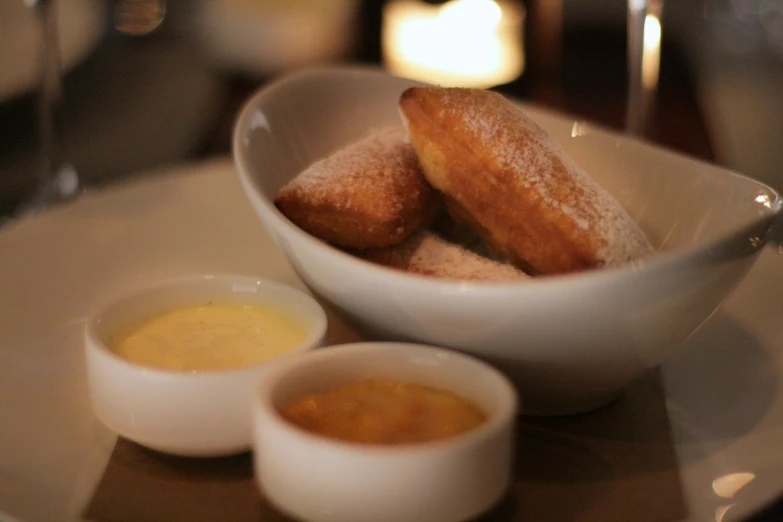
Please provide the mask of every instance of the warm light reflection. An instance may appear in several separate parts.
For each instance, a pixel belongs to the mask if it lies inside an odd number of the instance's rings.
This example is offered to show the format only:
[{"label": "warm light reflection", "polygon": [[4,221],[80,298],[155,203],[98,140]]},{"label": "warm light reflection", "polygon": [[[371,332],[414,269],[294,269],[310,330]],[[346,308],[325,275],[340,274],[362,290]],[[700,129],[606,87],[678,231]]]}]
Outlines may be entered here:
[{"label": "warm light reflection", "polygon": [[441,6],[435,6],[412,0],[399,0],[388,3],[384,9],[383,36],[384,59],[388,68],[396,74],[447,86],[487,87],[511,81],[520,75],[524,66],[522,35],[523,8],[518,4],[488,0],[453,0]]},{"label": "warm light reflection", "polygon": [[643,37],[644,45],[642,59],[642,81],[645,88],[649,89],[653,89],[657,86],[659,78],[661,37],[662,32],[660,20],[654,15],[648,14],[645,18]]},{"label": "warm light reflection", "polygon": [[713,491],[720,497],[728,499],[732,499],[738,492],[755,478],[755,474],[751,472],[737,472],[727,474],[714,479],[712,485]]},{"label": "warm light reflection", "polygon": [[648,15],[645,17],[644,36],[644,42],[645,48],[650,50],[659,48],[661,41],[661,25],[659,19],[653,15]]},{"label": "warm light reflection", "polygon": [[[740,490],[741,490],[757,476],[751,472],[733,472],[715,478],[712,483],[712,488],[716,495],[722,498],[732,500]],[[715,509],[715,522],[722,522],[727,514],[734,504],[726,504]]]},{"label": "warm light reflection", "polygon": [[139,36],[148,34],[154,31],[160,26],[164,19],[166,12],[166,0],[121,0],[114,4],[114,24],[116,29],[122,33]]},{"label": "warm light reflection", "polygon": [[760,193],[756,196],[755,200],[756,202],[761,204],[768,208],[772,208],[772,204],[770,198],[768,194]]},{"label": "warm light reflection", "polygon": [[572,123],[571,133],[571,137],[574,138],[586,135],[588,134],[588,127],[586,122],[582,121],[576,121]]},{"label": "warm light reflection", "polygon": [[715,511],[715,522],[723,522],[724,518],[729,510],[733,507],[733,504],[723,506],[719,506]]}]

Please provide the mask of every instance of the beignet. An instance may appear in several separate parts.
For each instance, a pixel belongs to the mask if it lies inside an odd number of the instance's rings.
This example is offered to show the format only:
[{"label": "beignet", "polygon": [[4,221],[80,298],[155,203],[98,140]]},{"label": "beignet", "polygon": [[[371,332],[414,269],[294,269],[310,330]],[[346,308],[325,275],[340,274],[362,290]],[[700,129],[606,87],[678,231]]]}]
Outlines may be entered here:
[{"label": "beignet", "polygon": [[418,229],[428,225],[443,209],[441,195],[429,185],[423,175],[414,148],[407,142],[403,129],[385,129],[337,151],[328,157],[312,164],[280,190],[275,199],[275,204],[282,213],[302,229],[319,238],[339,246],[362,249],[390,246],[402,240]]},{"label": "beignet", "polygon": [[553,138],[523,113],[519,107],[497,93],[482,90],[458,88],[414,87],[405,90],[400,99],[401,113],[427,180],[451,200],[449,207],[454,218],[470,224],[487,242],[494,251],[533,273],[554,274],[607,266],[617,266],[650,254],[653,250],[647,238],[617,201],[588,176],[560,150]]},{"label": "beignet", "polygon": [[448,241],[430,230],[425,229],[417,232],[398,244],[386,248],[365,250],[355,253],[359,257],[372,262],[412,273],[445,279],[484,282],[505,282],[529,279],[528,275],[511,264],[485,257],[459,244]]}]

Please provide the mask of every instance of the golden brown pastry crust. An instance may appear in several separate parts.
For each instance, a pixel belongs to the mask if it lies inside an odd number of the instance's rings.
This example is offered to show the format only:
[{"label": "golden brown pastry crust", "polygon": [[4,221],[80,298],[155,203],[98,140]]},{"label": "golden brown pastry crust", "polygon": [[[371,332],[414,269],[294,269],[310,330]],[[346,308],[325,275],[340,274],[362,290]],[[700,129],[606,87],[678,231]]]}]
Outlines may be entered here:
[{"label": "golden brown pastry crust", "polygon": [[471,89],[424,87],[406,89],[400,99],[401,112],[428,181],[454,201],[450,208],[455,219],[469,222],[493,249],[517,265],[544,274],[562,273],[603,266],[615,266],[649,254],[652,248],[643,233],[617,202],[564,155],[551,137],[522,112],[520,108],[497,93]]},{"label": "golden brown pastry crust", "polygon": [[358,256],[368,261],[416,274],[444,279],[483,282],[505,282],[527,280],[529,276],[511,264],[491,259],[478,254],[459,244],[446,240],[430,230],[425,229],[417,232],[398,244],[386,248],[370,249],[354,252]]},{"label": "golden brown pastry crust", "polygon": [[442,209],[442,198],[427,182],[423,176],[414,149],[406,140],[402,129],[389,129],[373,134],[336,152],[330,156],[313,164],[281,189],[275,199],[276,207],[294,223],[309,233],[335,245],[360,249],[383,247],[399,242],[421,227],[427,226]]}]

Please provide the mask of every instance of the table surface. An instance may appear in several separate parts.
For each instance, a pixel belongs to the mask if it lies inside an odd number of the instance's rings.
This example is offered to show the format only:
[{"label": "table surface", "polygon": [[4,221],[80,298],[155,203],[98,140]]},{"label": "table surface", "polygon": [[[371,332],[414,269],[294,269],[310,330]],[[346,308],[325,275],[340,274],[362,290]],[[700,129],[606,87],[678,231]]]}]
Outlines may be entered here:
[{"label": "table surface", "polygon": [[[305,288],[261,227],[242,191],[230,160],[226,158],[150,173],[137,180],[92,192],[71,204],[11,225],[0,233],[0,285],[4,290],[0,308],[0,510],[22,520],[79,520],[107,464],[116,439],[93,415],[89,404],[81,345],[82,326],[94,310],[113,296],[170,276],[213,272],[257,274]],[[783,294],[769,288],[783,288],[779,254],[767,247],[751,274],[711,321],[656,374],[632,387],[622,402],[596,413],[570,419],[523,423],[528,456],[517,480],[528,488],[537,488],[545,497],[565,486],[579,501],[558,507],[558,513],[569,512],[568,520],[608,521],[594,516],[607,508],[601,502],[619,493],[634,494],[640,503],[670,501],[672,513],[691,512],[688,522],[710,520],[717,511],[726,511],[725,521],[755,508],[780,490],[783,462],[779,441],[783,435],[783,324],[777,319],[783,307]],[[335,317],[330,317],[329,343],[349,340],[353,334]],[[749,472],[756,474],[751,484],[736,493],[729,485],[717,486]],[[666,422],[652,425],[650,406],[665,407]],[[502,506],[491,520],[513,520],[514,506]],[[673,451],[676,459],[649,460],[648,455],[669,456]],[[681,486],[671,491],[672,475]]]}]

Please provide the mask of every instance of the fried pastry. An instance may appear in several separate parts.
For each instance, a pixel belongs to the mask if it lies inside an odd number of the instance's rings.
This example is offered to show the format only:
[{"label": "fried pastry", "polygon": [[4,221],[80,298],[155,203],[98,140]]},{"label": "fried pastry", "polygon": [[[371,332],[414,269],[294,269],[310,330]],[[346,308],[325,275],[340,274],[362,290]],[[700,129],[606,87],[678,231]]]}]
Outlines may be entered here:
[{"label": "fried pastry", "polygon": [[278,209],[299,227],[311,234],[335,245],[354,248],[374,248],[390,246],[402,240],[417,230],[428,225],[442,210],[441,195],[429,185],[423,175],[414,148],[407,142],[403,129],[387,129],[375,133],[334,153],[330,156],[314,163],[281,189],[274,200]]},{"label": "fried pastry", "polygon": [[493,250],[532,273],[549,274],[565,273],[591,268],[620,265],[652,253],[652,247],[644,234],[614,198],[606,192],[561,151],[551,136],[524,114],[520,108],[497,93],[481,90],[457,88],[414,87],[406,90],[400,98],[401,114],[428,181],[450,199],[449,210],[455,219],[468,223],[484,238]]},{"label": "fried pastry", "polygon": [[448,241],[430,230],[424,228],[398,244],[386,248],[371,249],[355,252],[357,256],[372,262],[412,273],[445,279],[484,282],[507,282],[528,279],[528,275],[511,264],[485,257],[459,244]]}]

